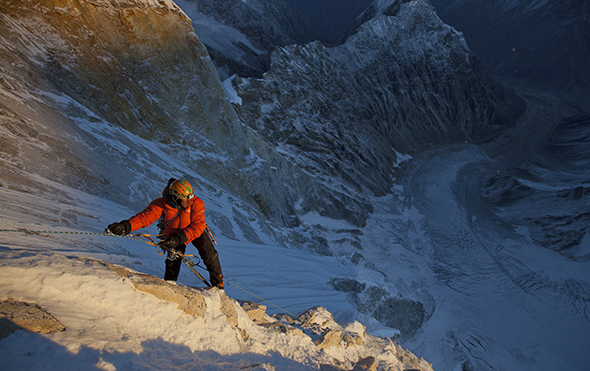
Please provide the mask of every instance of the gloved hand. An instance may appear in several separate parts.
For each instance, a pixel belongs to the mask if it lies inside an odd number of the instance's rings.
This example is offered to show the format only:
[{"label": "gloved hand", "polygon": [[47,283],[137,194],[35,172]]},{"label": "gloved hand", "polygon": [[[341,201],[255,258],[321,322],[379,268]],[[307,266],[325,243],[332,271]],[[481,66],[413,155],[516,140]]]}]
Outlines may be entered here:
[{"label": "gloved hand", "polygon": [[131,225],[129,221],[128,220],[124,220],[122,221],[117,223],[117,222],[111,224],[107,227],[110,232],[116,235],[126,235],[130,233],[131,231]]},{"label": "gloved hand", "polygon": [[170,236],[165,238],[161,240],[158,244],[162,249],[168,251],[175,250],[178,246],[182,244],[181,238],[177,235],[173,236]]}]

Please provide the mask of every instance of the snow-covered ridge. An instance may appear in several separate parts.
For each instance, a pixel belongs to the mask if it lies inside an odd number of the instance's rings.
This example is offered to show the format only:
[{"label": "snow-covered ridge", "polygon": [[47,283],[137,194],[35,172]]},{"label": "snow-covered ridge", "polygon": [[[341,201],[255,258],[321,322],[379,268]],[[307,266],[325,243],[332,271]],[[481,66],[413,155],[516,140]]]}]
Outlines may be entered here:
[{"label": "snow-covered ridge", "polygon": [[[157,278],[96,260],[70,258],[54,254],[31,254],[17,251],[1,253],[0,290],[11,298],[8,302],[17,303],[14,297],[27,301],[42,302],[49,315],[41,314],[36,327],[31,328],[25,323],[8,321],[13,316],[9,306],[2,306],[2,338],[11,337],[1,343],[0,360],[8,369],[43,366],[47,370],[84,369],[115,370],[129,364],[144,370],[186,367],[197,369],[204,367],[224,370],[248,367],[255,370],[296,369],[316,369],[322,365],[331,365],[334,370],[350,370],[363,359],[374,369],[405,369],[432,370],[431,365],[406,351],[390,340],[367,335],[364,326],[357,322],[344,328],[334,321],[332,315],[324,308],[319,307],[302,313],[297,319],[285,314],[274,318],[265,313],[265,307],[251,302],[240,303],[227,297],[221,289],[200,289],[176,285]],[[43,317],[60,325],[43,326]],[[37,328],[42,328],[45,335],[36,335]]]}]

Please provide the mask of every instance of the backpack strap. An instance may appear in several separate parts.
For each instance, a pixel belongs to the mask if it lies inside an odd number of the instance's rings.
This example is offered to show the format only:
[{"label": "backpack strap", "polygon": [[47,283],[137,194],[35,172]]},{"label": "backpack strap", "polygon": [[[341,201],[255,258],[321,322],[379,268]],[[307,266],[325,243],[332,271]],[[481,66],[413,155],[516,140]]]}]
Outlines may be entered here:
[{"label": "backpack strap", "polygon": [[171,222],[177,218],[180,214],[180,210],[177,210],[177,212],[172,218],[167,221],[164,221],[164,211],[163,211],[157,224],[157,228],[159,229],[160,233],[161,234],[162,234],[165,227]]}]

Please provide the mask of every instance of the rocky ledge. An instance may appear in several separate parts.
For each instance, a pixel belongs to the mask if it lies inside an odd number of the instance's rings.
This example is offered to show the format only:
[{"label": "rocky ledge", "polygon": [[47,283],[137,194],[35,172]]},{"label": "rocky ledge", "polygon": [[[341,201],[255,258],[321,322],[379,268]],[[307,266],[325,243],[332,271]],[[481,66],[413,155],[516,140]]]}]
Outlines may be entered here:
[{"label": "rocky ledge", "polygon": [[[378,337],[367,334],[365,326],[356,321],[345,326],[339,325],[329,311],[322,307],[315,307],[297,315],[287,314],[267,315],[265,305],[251,301],[239,301],[229,298],[224,291],[216,288],[196,288],[173,283],[120,266],[93,259],[81,258],[85,263],[102,266],[129,280],[135,289],[169,302],[178,303],[178,308],[189,315],[201,317],[206,320],[208,311],[217,311],[216,316],[220,313],[226,317],[228,325],[234,329],[237,340],[246,346],[248,340],[261,332],[271,332],[287,341],[297,341],[304,348],[317,349],[317,367],[324,371],[347,370],[432,370],[432,365],[401,347],[391,339]],[[37,304],[7,300],[0,304],[0,321],[1,339],[18,330],[46,333],[67,330],[60,322]]]}]

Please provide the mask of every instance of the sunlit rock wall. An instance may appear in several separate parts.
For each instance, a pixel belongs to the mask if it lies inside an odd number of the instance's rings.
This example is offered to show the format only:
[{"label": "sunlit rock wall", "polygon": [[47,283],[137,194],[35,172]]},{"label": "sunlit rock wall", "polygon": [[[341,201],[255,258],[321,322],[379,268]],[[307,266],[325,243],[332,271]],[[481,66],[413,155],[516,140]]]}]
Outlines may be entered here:
[{"label": "sunlit rock wall", "polygon": [[0,65],[2,69],[1,125],[3,185],[21,189],[23,184],[39,189],[42,178],[125,203],[138,211],[151,199],[158,196],[169,176],[200,175],[216,186],[196,184],[199,190],[211,192],[218,187],[235,195],[252,206],[266,218],[281,225],[299,226],[299,216],[312,210],[361,224],[370,209],[360,196],[344,194],[329,188],[281,156],[254,131],[239,121],[204,46],[193,31],[190,20],[172,1],[21,1],[1,4]]}]

